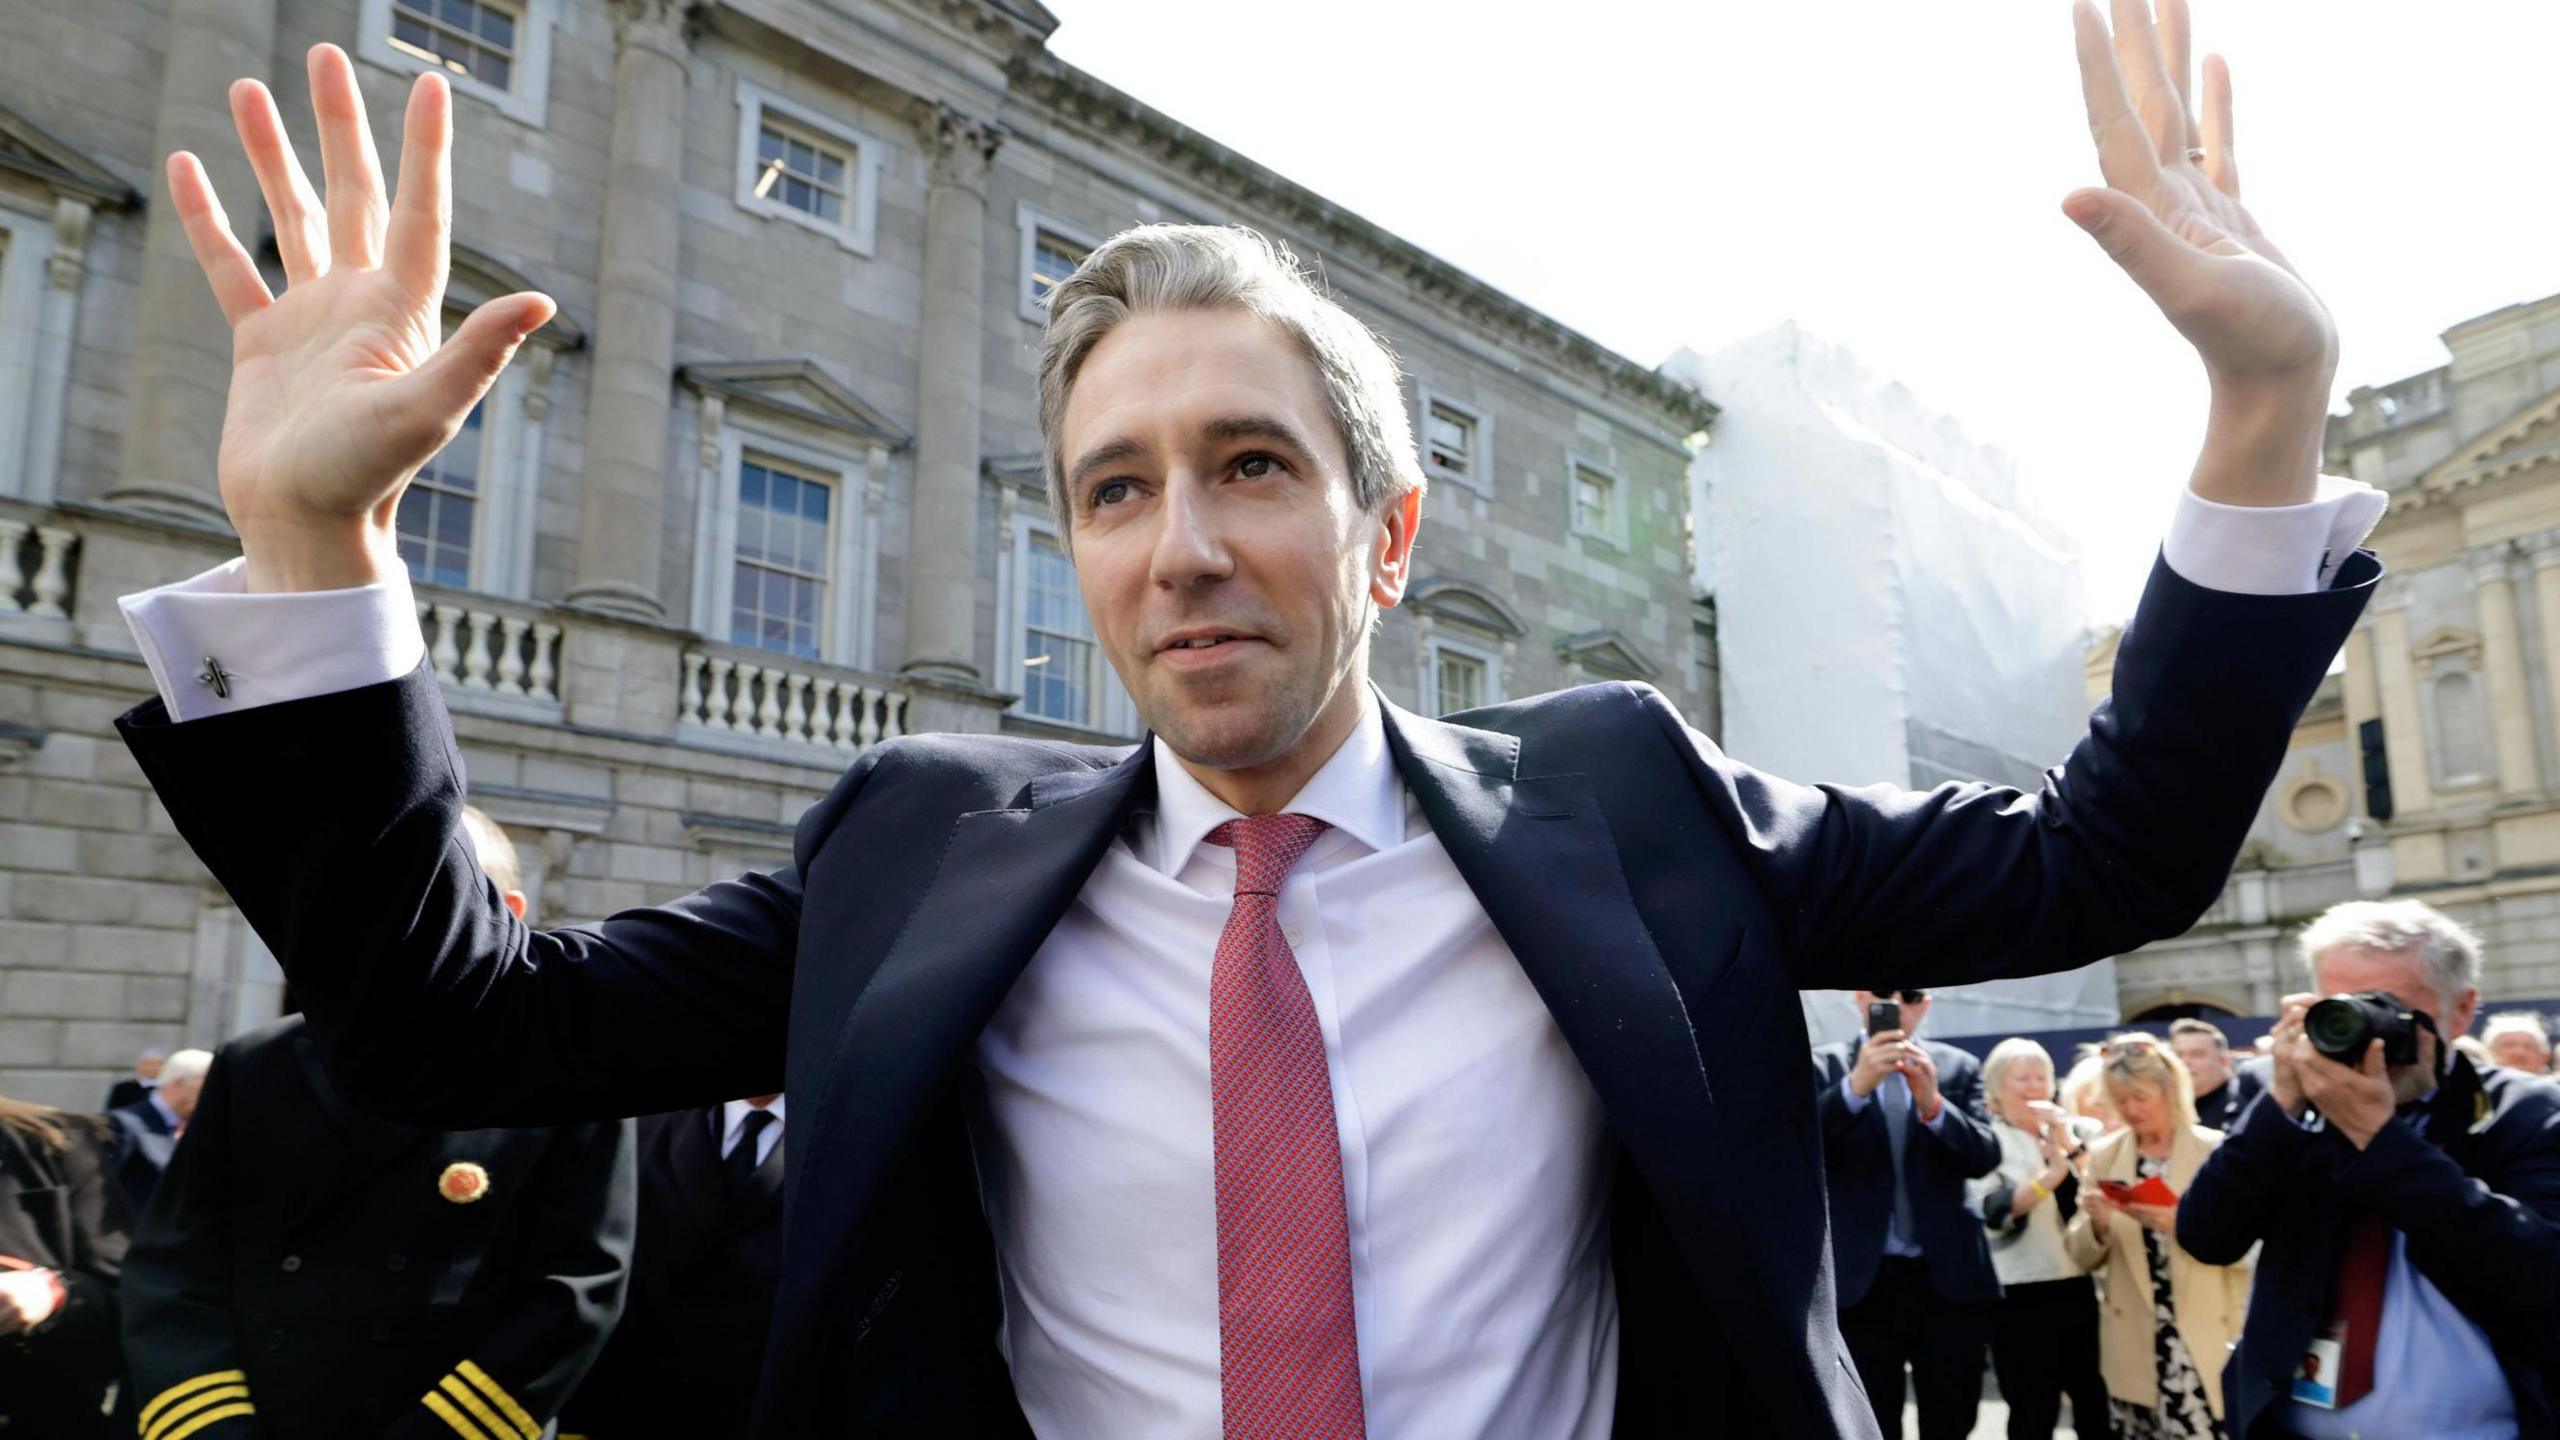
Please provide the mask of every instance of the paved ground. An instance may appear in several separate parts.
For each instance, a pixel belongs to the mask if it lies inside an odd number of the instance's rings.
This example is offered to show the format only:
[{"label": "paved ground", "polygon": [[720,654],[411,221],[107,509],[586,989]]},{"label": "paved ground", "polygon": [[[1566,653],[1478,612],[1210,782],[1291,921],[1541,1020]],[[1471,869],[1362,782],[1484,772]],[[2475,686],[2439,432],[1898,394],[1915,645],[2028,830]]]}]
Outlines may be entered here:
[{"label": "paved ground", "polygon": [[[2008,1411],[2005,1402],[1987,1394],[1982,1402],[1978,1418],[1970,1440],[2005,1440]],[[1906,1403],[1903,1431],[1906,1436],[1915,1436],[1919,1433],[1916,1411]],[[2077,1440],[2075,1432],[2067,1421],[2054,1432],[2054,1440]],[[2092,1440],[2106,1440],[2103,1431]]]}]

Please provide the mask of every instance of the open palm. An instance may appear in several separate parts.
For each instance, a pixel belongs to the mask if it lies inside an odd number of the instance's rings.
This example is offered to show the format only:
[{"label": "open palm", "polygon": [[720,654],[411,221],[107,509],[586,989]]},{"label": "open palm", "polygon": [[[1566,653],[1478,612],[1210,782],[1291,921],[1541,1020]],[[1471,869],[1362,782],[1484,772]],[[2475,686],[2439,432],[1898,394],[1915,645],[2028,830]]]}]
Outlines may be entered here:
[{"label": "open palm", "polygon": [[327,189],[325,204],[306,179],[266,87],[243,79],[230,92],[235,121],[272,218],[288,288],[273,295],[230,226],[196,156],[172,156],[168,183],[187,235],[234,333],[234,367],[218,463],[223,504],[254,563],[264,554],[283,559],[313,540],[383,549],[400,492],[417,469],[452,437],[524,338],[554,312],[546,296],[517,294],[478,307],[448,342],[440,333],[449,248],[451,100],[441,76],[422,76],[410,93],[397,198],[388,201],[351,64],[334,45],[312,51],[309,68]]},{"label": "open palm", "polygon": [[2336,363],[2336,328],[2325,308],[2242,204],[2233,135],[2230,70],[2218,55],[2206,57],[2203,118],[2191,104],[2191,26],[2186,0],[2162,0],[2156,20],[2146,0],[2112,0],[2113,32],[2090,0],[2075,0],[2074,22],[2084,97],[2105,186],[2076,191],[2063,202],[2067,214],[2091,231],[2196,349],[2218,382],[2317,374],[2323,388]]}]

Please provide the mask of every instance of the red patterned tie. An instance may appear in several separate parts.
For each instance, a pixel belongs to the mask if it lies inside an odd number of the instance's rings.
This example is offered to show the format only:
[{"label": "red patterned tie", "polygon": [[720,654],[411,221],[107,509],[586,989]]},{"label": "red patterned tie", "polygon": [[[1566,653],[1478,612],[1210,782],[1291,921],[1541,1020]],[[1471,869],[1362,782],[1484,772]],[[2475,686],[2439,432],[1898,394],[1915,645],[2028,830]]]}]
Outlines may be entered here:
[{"label": "red patterned tie", "polygon": [[2356,1218],[2341,1254],[2330,1333],[2343,1336],[2340,1370],[2335,1383],[2335,1404],[2341,1409],[2361,1399],[2373,1389],[2376,1342],[2392,1252],[2393,1227],[2379,1217],[2368,1214]]},{"label": "red patterned tie", "polygon": [[1328,825],[1307,815],[1274,814],[1223,823],[1207,839],[1236,849],[1234,906],[1219,940],[1212,972],[1211,1041],[1219,1275],[1222,1404],[1225,1440],[1361,1440],[1365,1433],[1340,1149],[1322,1033],[1310,994],[1276,919],[1278,894],[1287,874]]}]

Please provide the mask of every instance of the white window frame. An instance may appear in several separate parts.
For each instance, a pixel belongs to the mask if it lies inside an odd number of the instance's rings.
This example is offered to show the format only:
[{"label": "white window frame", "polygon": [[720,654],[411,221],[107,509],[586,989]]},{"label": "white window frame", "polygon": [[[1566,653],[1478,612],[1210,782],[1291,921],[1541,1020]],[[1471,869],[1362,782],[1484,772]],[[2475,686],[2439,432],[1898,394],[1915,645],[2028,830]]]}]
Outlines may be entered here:
[{"label": "white window frame", "polygon": [[507,368],[483,400],[481,468],[475,506],[466,591],[529,602],[544,426],[530,418],[526,401],[528,386],[548,379],[552,366],[519,361]]},{"label": "white window frame", "polygon": [[0,491],[39,504],[51,500],[55,466],[39,467],[38,431],[50,420],[58,444],[60,416],[43,414],[38,397],[45,376],[67,374],[68,332],[57,335],[46,322],[49,294],[47,266],[59,240],[50,217],[30,214],[0,200]]},{"label": "white window frame", "polygon": [[1134,738],[1141,733],[1136,708],[1096,638],[1094,645],[1096,675],[1089,689],[1093,711],[1084,725],[1040,715],[1025,709],[1024,683],[1028,610],[1030,548],[1034,536],[1058,543],[1056,527],[1044,516],[1018,510],[1014,517],[999,573],[999,611],[1005,627],[1000,652],[999,686],[1017,697],[1007,712],[1041,724],[1064,725],[1097,733]]},{"label": "white window frame", "polygon": [[[1445,392],[1418,385],[1414,435],[1423,468],[1430,480],[1458,485],[1489,497],[1494,493],[1492,470],[1494,429],[1492,414],[1484,408],[1458,400]],[[1456,412],[1473,427],[1473,447],[1474,474],[1460,474],[1433,462],[1429,434],[1431,413],[1435,406]]]},{"label": "white window frame", "polygon": [[[1625,478],[1620,471],[1578,455],[1568,454],[1563,487],[1568,526],[1571,533],[1598,540],[1622,550],[1628,547],[1627,535],[1629,500]],[[1609,481],[1609,502],[1605,529],[1594,529],[1582,523],[1575,492],[1577,482],[1583,470]]]},{"label": "white window frame", "polygon": [[1064,241],[1083,247],[1088,253],[1099,248],[1101,242],[1089,233],[1019,202],[1016,208],[1018,235],[1018,307],[1022,318],[1036,325],[1045,325],[1048,317],[1047,307],[1035,285],[1034,262],[1039,234],[1045,231]]},{"label": "white window frame", "polygon": [[[698,494],[692,628],[716,644],[731,645],[730,585],[736,562],[739,466],[752,453],[781,463],[799,478],[814,479],[830,487],[827,586],[821,613],[817,663],[868,670],[874,609],[868,462],[860,457],[799,442],[755,425],[752,416],[731,408],[718,431],[716,477],[706,477]],[[772,656],[776,665],[808,663],[804,657],[742,646]]]},{"label": "white window frame", "polygon": [[1500,704],[1507,697],[1504,688],[1503,657],[1500,650],[1445,637],[1439,633],[1440,626],[1434,626],[1434,633],[1424,642],[1420,691],[1425,714],[1436,717],[1450,712],[1439,692],[1440,657],[1444,653],[1479,662],[1484,667],[1485,683],[1480,705]]},{"label": "white window frame", "polygon": [[546,127],[553,38],[559,23],[560,0],[499,0],[519,11],[512,87],[502,89],[396,46],[392,41],[392,0],[360,0],[356,52],[359,58],[398,74],[413,75],[433,71],[444,75],[453,91],[481,100],[519,122],[538,129]]},{"label": "white window frame", "polygon": [[[878,137],[742,77],[736,82],[739,119],[736,149],[735,201],[742,209],[830,236],[847,251],[870,258],[875,253],[879,183],[885,144]],[[768,195],[755,193],[759,175],[758,142],[768,112],[788,127],[803,130],[851,151],[847,164],[847,198],[842,219],[832,223]]]}]

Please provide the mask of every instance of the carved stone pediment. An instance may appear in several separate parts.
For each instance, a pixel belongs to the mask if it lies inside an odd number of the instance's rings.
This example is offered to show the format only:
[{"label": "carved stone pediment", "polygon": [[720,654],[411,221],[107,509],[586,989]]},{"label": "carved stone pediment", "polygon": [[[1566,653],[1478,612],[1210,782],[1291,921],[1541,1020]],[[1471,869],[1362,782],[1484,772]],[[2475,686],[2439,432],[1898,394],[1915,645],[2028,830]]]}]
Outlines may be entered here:
[{"label": "carved stone pediment", "polygon": [[[444,304],[457,315],[466,314],[484,302],[521,291],[548,291],[536,279],[493,254],[457,241],[450,244],[449,274]],[[587,334],[564,310],[558,310],[547,324],[530,338],[533,342],[572,350],[584,348]]]},{"label": "carved stone pediment", "polygon": [[1651,681],[1659,671],[1653,661],[1628,639],[1612,628],[1602,628],[1567,637],[1556,646],[1559,657],[1597,678]]},{"label": "carved stone pediment", "polygon": [[2455,626],[2441,626],[2432,631],[2412,648],[2411,656],[2421,674],[2429,673],[2438,662],[2455,657],[2477,657],[2484,643],[2479,632]]},{"label": "carved stone pediment", "polygon": [[0,172],[32,181],[58,197],[71,197],[103,209],[126,209],[140,204],[140,196],[123,179],[5,105],[0,105]]},{"label": "carved stone pediment", "polygon": [[680,368],[679,379],[702,394],[719,397],[727,406],[764,412],[896,448],[910,444],[910,436],[881,411],[809,358],[690,363]]},{"label": "carved stone pediment", "polygon": [[2560,466],[2560,390],[2556,390],[2532,402],[2428,470],[2420,482],[2427,488],[2448,488],[2480,483],[2541,465]]},{"label": "carved stone pediment", "polygon": [[1491,591],[1462,580],[1437,575],[1417,582],[1408,593],[1404,605],[1419,615],[1428,615],[1436,620],[1463,625],[1505,639],[1517,639],[1528,634],[1528,629],[1514,609]]}]

